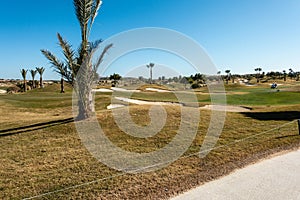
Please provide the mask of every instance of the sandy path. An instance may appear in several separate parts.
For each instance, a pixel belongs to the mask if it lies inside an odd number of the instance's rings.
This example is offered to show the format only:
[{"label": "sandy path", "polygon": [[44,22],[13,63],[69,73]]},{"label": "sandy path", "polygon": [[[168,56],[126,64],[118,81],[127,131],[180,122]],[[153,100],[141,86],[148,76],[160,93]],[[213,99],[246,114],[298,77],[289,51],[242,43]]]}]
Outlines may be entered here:
[{"label": "sandy path", "polygon": [[205,184],[176,197],[170,200],[199,200],[197,199],[206,200],[252,200],[264,199],[281,200],[285,199],[292,200],[300,200],[300,150],[298,150],[263,161],[249,166],[243,169],[238,170],[229,175],[214,181]]}]

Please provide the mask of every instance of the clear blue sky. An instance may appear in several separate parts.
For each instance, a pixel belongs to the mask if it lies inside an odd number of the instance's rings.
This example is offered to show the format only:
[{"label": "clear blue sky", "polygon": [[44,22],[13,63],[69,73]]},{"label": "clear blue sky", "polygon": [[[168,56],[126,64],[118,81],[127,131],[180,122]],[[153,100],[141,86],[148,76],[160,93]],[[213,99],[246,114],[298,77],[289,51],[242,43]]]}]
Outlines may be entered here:
[{"label": "clear blue sky", "polygon": [[[184,33],[195,40],[204,47],[218,68],[222,71],[229,69],[234,73],[253,73],[255,67],[262,67],[263,71],[280,70],[292,68],[296,71],[300,71],[300,0],[169,0],[103,0],[103,4],[95,23],[91,38],[92,40],[100,38],[105,39],[120,32],[135,28],[148,27],[160,27],[172,29]],[[72,0],[53,0],[49,1],[37,0],[16,0],[12,1],[2,1],[0,8],[0,19],[1,25],[0,38],[1,42],[0,53],[0,78],[21,78],[20,68],[30,69],[40,65],[46,67],[45,79],[59,78],[52,70],[46,59],[40,54],[40,49],[48,49],[61,56],[57,42],[56,33],[60,33],[76,47],[80,40],[80,31],[74,12]]]}]

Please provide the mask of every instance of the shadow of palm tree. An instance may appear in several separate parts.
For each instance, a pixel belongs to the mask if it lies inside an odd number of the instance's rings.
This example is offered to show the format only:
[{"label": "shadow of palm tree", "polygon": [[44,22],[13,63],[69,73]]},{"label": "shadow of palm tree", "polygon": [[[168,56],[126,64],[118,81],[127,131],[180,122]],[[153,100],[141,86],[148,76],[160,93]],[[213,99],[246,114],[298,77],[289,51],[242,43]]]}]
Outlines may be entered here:
[{"label": "shadow of palm tree", "polygon": [[56,120],[34,124],[26,126],[24,126],[13,128],[8,129],[0,130],[0,137],[3,137],[18,134],[33,131],[43,129],[54,126],[70,123],[75,121],[74,120],[73,118],[65,118],[67,119]]},{"label": "shadow of palm tree", "polygon": [[298,119],[300,119],[300,112],[298,111],[282,111],[278,112],[246,112],[241,114],[246,115],[244,116],[248,117],[259,120],[270,120],[287,121],[292,121]]}]

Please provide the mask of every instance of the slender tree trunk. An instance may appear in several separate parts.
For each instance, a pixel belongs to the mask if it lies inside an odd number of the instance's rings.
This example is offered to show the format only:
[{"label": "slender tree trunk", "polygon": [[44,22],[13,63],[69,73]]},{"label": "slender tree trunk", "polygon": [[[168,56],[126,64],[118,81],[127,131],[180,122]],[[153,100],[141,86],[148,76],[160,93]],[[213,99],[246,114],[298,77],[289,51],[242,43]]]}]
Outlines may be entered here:
[{"label": "slender tree trunk", "polygon": [[64,93],[65,93],[64,88],[64,80],[65,79],[61,78],[61,91],[59,92]]},{"label": "slender tree trunk", "polygon": [[40,88],[44,88],[43,84],[43,80],[41,75],[40,77]]},{"label": "slender tree trunk", "polygon": [[24,79],[24,92],[28,91],[27,90],[27,86],[26,79]]},{"label": "slender tree trunk", "polygon": [[150,84],[152,84],[152,67],[150,67]]},{"label": "slender tree trunk", "polygon": [[34,90],[35,87],[35,81],[36,80],[32,79],[32,83],[33,81],[32,86]]}]

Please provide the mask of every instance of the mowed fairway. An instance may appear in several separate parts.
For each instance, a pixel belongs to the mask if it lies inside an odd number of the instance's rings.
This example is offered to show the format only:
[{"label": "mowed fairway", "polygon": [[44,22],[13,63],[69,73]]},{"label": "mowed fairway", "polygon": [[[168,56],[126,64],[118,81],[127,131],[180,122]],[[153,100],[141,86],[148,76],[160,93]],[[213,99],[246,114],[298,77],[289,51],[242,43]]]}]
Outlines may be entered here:
[{"label": "mowed fairway", "polygon": [[[179,159],[167,167],[156,171],[140,174],[128,174],[111,169],[97,160],[90,154],[82,143],[74,125],[72,113],[72,88],[66,88],[66,93],[59,94],[59,85],[54,85],[28,92],[26,94],[0,95],[0,108],[1,112],[0,125],[0,199],[21,199],[35,196],[40,199],[165,199],[191,188],[229,173],[236,169],[281,151],[300,148],[300,139],[296,119],[300,118],[300,99],[299,84],[282,87],[279,92],[272,90],[266,85],[252,87],[240,86],[226,86],[228,104],[242,106],[250,108],[251,112],[239,113],[227,112],[225,126],[216,146],[205,158],[200,159],[198,153],[207,131],[210,119],[211,111],[202,109],[197,135],[187,152]],[[96,93],[96,102],[97,118],[106,135],[112,142],[125,150],[140,153],[154,151],[163,147],[171,141],[177,133],[179,127],[181,112],[179,106],[165,106],[168,116],[164,128],[156,135],[147,139],[135,138],[121,131],[116,124],[112,115],[112,111],[105,108],[111,103],[111,93]],[[130,112],[134,122],[143,126],[149,125],[149,116],[144,114],[149,112],[150,105],[130,105]],[[159,101],[178,101],[172,93],[166,94],[151,92],[134,93],[133,98],[144,100]],[[202,105],[210,103],[210,97],[206,88],[196,91],[198,102],[192,102]]]}]

